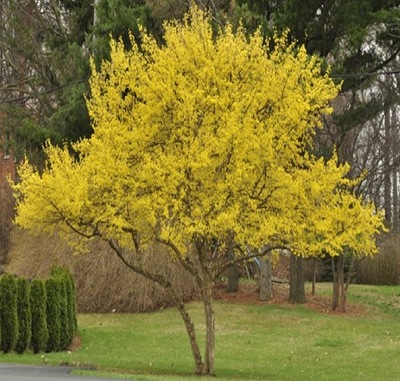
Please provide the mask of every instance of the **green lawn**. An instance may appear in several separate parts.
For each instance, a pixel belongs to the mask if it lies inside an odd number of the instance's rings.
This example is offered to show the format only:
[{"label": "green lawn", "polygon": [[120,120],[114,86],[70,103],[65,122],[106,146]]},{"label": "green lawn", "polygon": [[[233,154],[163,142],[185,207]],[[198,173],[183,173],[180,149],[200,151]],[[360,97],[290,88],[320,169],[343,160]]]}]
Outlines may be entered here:
[{"label": "green lawn", "polygon": [[[400,287],[354,286],[350,288],[349,303],[356,303],[364,308],[360,315],[337,315],[313,311],[303,306],[268,304],[234,304],[220,301],[216,302],[217,326],[216,372],[219,380],[246,380],[303,381],[314,380],[389,381],[400,380]],[[177,312],[173,308],[152,313],[140,314],[91,314],[78,316],[82,345],[76,352],[70,353],[15,355],[1,355],[0,362],[67,364],[98,369],[105,376],[120,374],[139,380],[173,381],[178,380],[198,380],[198,377],[192,376],[193,364],[189,345],[183,325]],[[203,327],[201,303],[191,303],[189,308],[197,324],[198,334]],[[319,285],[317,292],[326,293],[330,291],[329,285]],[[91,374],[90,370],[78,373]]]}]

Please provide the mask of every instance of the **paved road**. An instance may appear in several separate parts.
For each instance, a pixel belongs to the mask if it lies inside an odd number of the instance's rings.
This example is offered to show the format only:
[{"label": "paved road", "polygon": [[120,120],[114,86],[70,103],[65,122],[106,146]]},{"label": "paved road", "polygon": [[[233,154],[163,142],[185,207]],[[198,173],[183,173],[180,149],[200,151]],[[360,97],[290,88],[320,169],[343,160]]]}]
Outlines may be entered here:
[{"label": "paved road", "polygon": [[53,367],[31,366],[25,366],[6,364],[0,364],[0,381],[48,381],[52,380],[57,381],[111,381],[112,379],[99,378],[75,376],[70,374],[72,368],[66,367]]}]

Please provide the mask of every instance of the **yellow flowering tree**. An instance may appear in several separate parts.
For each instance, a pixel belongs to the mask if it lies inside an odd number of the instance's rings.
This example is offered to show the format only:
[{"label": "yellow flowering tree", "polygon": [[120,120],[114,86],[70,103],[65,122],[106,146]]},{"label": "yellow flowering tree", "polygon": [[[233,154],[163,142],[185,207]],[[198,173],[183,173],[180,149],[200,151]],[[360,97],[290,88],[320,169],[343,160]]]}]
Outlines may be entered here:
[{"label": "yellow flowering tree", "polygon": [[[379,228],[380,219],[351,194],[346,177],[347,166],[338,167],[334,159],[327,163],[306,154],[321,114],[329,112],[329,103],[338,91],[327,75],[321,75],[321,63],[317,58],[308,56],[304,48],[298,49],[286,43],[285,37],[275,39],[273,52],[267,49],[260,33],[247,38],[243,30],[233,31],[229,25],[214,32],[208,16],[193,6],[183,21],[165,24],[165,45],[161,47],[143,31],[139,48],[132,37],[132,50],[124,51],[123,43],[111,41],[111,61],[102,63],[100,70],[92,69],[90,98],[87,102],[94,131],[93,136],[69,147],[46,146],[47,166],[41,174],[26,163],[19,168],[21,181],[15,188],[19,196],[17,224],[39,232],[57,232],[72,242],[97,236],[106,241],[127,266],[164,287],[169,292],[184,321],[198,374],[214,374],[214,355],[215,337],[213,299],[213,283],[216,277],[231,264],[262,253],[255,248],[289,247],[298,255],[312,255],[323,249],[334,255],[339,254],[345,244],[374,253],[373,233]],[[171,280],[144,266],[141,260],[145,249],[154,242],[162,243],[170,251],[171,257],[193,276],[204,304],[206,328],[205,355],[200,351],[193,323]],[[234,244],[235,257],[226,255],[229,241]],[[363,218],[354,226],[350,220],[356,217],[355,209]],[[345,232],[341,231],[342,226],[351,227]]]}]

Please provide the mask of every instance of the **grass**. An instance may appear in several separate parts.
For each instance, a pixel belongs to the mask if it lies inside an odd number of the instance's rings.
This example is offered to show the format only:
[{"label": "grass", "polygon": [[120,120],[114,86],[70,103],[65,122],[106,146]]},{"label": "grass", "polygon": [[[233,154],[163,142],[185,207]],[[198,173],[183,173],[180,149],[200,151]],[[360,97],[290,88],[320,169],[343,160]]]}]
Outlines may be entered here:
[{"label": "grass", "polygon": [[[387,381],[398,380],[400,376],[400,323],[400,287],[352,285],[350,289],[349,302],[361,306],[362,314],[339,315],[313,311],[304,306],[294,306],[286,304],[236,304],[220,301],[216,302],[217,326],[216,372],[219,379],[225,381],[245,381],[263,380],[280,381],[341,380],[364,381]],[[192,381],[200,379],[192,375],[193,362],[187,337],[178,313],[173,308],[152,313],[140,314],[86,314],[78,316],[82,345],[77,351],[69,353],[33,354],[22,355],[6,354],[0,355],[0,362],[38,364],[70,364],[81,368],[76,373],[88,375],[92,374],[129,379],[156,381]],[[196,301],[188,306],[197,326],[198,333],[202,333],[202,305]],[[319,285],[317,292],[329,294],[330,285]]]}]

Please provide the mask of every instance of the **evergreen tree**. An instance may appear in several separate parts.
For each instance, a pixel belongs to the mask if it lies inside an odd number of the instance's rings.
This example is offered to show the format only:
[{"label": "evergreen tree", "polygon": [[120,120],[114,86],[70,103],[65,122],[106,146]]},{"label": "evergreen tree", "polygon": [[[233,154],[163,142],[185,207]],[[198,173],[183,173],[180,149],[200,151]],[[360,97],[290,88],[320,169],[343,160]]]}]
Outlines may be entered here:
[{"label": "evergreen tree", "polygon": [[31,306],[32,322],[32,328],[31,345],[34,353],[42,352],[46,351],[47,343],[49,336],[47,327],[46,314],[46,290],[43,281],[38,279],[34,279],[31,284],[30,301]]},{"label": "evergreen tree", "polygon": [[18,323],[19,331],[18,340],[15,348],[16,352],[21,353],[25,352],[30,346],[31,338],[31,332],[32,320],[30,304],[30,285],[29,281],[25,278],[19,278],[16,280],[17,290],[17,303]]},{"label": "evergreen tree", "polygon": [[11,135],[18,160],[27,155],[34,162],[43,166],[42,146],[48,138],[55,144],[61,144],[65,141],[76,141],[83,137],[89,137],[92,132],[84,99],[88,95],[89,57],[94,54],[98,63],[108,56],[109,36],[120,37],[129,45],[128,30],[137,35],[138,23],[146,25],[151,29],[152,25],[150,13],[144,1],[116,0],[100,0],[96,8],[98,22],[94,25],[95,14],[93,0],[84,0],[77,2],[69,0],[61,0],[57,2],[22,2],[18,0],[9,0],[0,4],[0,51],[0,113],[2,117],[2,132]]},{"label": "evergreen tree", "polygon": [[60,282],[55,279],[51,278],[45,280],[46,298],[46,320],[48,332],[48,338],[46,350],[48,352],[52,352],[60,350],[61,334],[61,299]]},{"label": "evergreen tree", "polygon": [[0,313],[1,335],[1,350],[6,353],[13,351],[17,343],[18,337],[18,325],[17,302],[17,290],[15,278],[9,274],[5,274],[0,279]]},{"label": "evergreen tree", "polygon": [[69,312],[68,305],[67,286],[64,278],[56,278],[59,284],[61,298],[60,301],[60,324],[61,328],[60,337],[60,348],[61,350],[65,349],[69,346],[72,341],[73,337],[73,333],[70,322],[71,318]]}]

